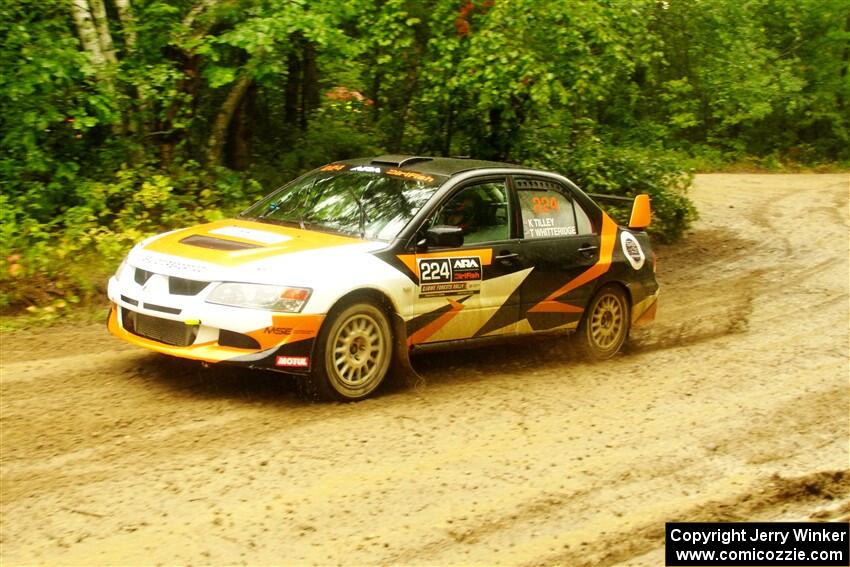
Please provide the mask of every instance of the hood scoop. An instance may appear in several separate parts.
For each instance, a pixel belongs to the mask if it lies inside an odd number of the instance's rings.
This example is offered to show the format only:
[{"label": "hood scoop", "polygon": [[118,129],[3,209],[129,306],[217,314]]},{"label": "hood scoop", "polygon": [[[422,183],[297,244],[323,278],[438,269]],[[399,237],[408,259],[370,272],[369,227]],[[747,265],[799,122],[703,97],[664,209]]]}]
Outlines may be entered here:
[{"label": "hood scoop", "polygon": [[205,248],[217,250],[229,251],[251,249],[260,248],[261,246],[249,243],[240,242],[207,236],[201,235],[191,235],[180,240],[179,243]]}]

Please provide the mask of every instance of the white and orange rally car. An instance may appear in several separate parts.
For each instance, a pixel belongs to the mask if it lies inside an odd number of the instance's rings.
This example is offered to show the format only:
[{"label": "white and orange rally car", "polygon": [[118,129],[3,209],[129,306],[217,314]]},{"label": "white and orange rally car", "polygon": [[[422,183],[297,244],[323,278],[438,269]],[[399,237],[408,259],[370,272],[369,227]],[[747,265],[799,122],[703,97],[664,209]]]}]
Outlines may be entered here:
[{"label": "white and orange rally car", "polygon": [[655,276],[655,258],[645,231],[650,216],[648,196],[635,197],[629,227],[619,226],[586,194],[561,175],[508,164],[453,158],[385,156],[328,164],[297,179],[252,205],[236,218],[174,231],[150,238],[135,246],[109,282],[109,331],[128,342],[169,355],[212,363],[227,363],[286,372],[298,376],[304,392],[326,399],[359,400],[373,393],[389,374],[409,369],[410,350],[539,333],[576,332],[579,348],[591,358],[604,359],[617,353],[633,326],[654,319],[658,287]]}]

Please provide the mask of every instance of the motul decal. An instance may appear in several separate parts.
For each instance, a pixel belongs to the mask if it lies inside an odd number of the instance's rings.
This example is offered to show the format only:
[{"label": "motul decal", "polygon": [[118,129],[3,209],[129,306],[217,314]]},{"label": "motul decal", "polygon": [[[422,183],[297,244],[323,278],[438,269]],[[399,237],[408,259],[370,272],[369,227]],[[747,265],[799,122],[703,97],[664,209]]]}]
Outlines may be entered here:
[{"label": "motul decal", "polygon": [[280,367],[309,368],[309,357],[305,356],[277,356],[276,358],[275,365]]}]

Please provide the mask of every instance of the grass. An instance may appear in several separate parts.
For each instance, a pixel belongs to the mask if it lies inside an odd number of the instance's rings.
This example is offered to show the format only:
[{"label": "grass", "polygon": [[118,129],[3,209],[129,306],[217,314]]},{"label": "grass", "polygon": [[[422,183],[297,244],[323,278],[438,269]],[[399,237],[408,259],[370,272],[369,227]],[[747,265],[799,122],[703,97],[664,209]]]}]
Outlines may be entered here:
[{"label": "grass", "polygon": [[42,308],[11,315],[0,315],[0,335],[8,333],[37,328],[51,327],[56,325],[73,323],[83,325],[98,323],[105,323],[108,308],[108,303],[104,297],[103,300],[82,305],[69,305],[63,308]]}]

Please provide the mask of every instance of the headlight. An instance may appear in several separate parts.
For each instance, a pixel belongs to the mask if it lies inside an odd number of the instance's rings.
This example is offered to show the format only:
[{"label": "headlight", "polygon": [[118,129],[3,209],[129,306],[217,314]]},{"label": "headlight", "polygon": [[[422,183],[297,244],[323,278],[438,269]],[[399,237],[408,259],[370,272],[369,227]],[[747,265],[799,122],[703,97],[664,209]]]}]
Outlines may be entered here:
[{"label": "headlight", "polygon": [[240,307],[265,309],[284,312],[300,312],[311,295],[311,289],[258,284],[230,283],[223,283],[215,287],[205,301],[212,303]]}]

